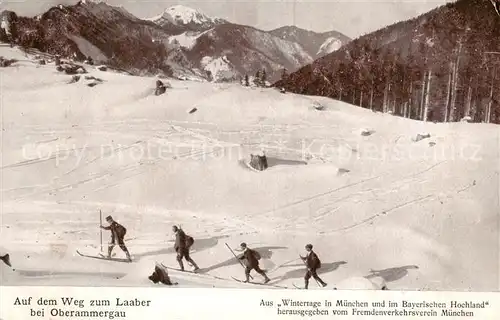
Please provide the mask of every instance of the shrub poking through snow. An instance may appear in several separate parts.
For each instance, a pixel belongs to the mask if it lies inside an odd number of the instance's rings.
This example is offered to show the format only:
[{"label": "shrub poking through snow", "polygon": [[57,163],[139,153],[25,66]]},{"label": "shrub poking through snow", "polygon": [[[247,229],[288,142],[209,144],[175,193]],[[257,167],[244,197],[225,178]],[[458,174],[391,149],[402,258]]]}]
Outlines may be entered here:
[{"label": "shrub poking through snow", "polygon": [[319,110],[317,111],[321,111],[325,110],[326,107],[318,102],[316,101],[312,103],[314,104],[313,105],[314,109]]},{"label": "shrub poking through snow", "polygon": [[1,256],[0,255],[0,260],[1,260],[7,265],[10,267],[12,267],[12,265],[10,261],[10,255],[7,253],[5,254]]},{"label": "shrub poking through snow", "polygon": [[171,88],[170,84],[168,83],[165,85],[161,80],[157,80],[156,83],[155,95],[157,96],[161,95],[165,93],[167,88]]},{"label": "shrub poking through snow", "polygon": [[69,84],[71,84],[75,83],[79,81],[81,77],[78,75],[74,75],[70,81]]},{"label": "shrub poking through snow", "polygon": [[412,140],[415,142],[416,142],[426,139],[430,138],[432,136],[429,134],[417,134],[417,136]]},{"label": "shrub poking through snow", "polygon": [[249,165],[254,169],[259,171],[263,171],[267,169],[268,167],[267,158],[265,154],[261,156],[262,155],[258,155],[250,154],[250,161]]},{"label": "shrub poking through snow", "polygon": [[375,133],[375,131],[370,129],[362,129],[361,131],[361,135],[364,136],[370,136]]},{"label": "shrub poking through snow", "polygon": [[0,67],[8,67],[14,63],[18,61],[14,59],[6,59],[2,57],[0,57]]},{"label": "shrub poking through snow", "polygon": [[88,80],[94,80],[99,82],[103,82],[103,80],[99,78],[97,78],[93,76],[85,76],[85,79]]},{"label": "shrub poking through snow", "polygon": [[61,72],[65,72],[66,74],[71,75],[82,74],[87,73],[87,70],[81,66],[72,64],[63,64],[65,65],[61,65],[57,66],[57,70]]}]

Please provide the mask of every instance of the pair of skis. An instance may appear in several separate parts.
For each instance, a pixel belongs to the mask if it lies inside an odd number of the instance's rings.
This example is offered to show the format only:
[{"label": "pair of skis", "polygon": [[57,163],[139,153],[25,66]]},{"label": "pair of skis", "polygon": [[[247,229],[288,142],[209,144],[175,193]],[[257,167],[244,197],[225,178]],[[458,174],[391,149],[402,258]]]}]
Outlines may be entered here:
[{"label": "pair of skis", "polygon": [[[310,271],[309,266],[308,268],[307,264],[302,256],[299,255],[300,259],[309,271]],[[292,284],[296,289],[300,289],[305,290],[305,287],[300,287],[293,283]],[[323,287],[325,286],[321,286],[318,280],[316,279],[315,279],[317,284],[319,285],[317,286]]]},{"label": "pair of skis", "polygon": [[[279,288],[283,288],[287,289],[287,287],[277,285],[268,283],[249,282],[246,282],[233,277],[232,278],[232,279],[238,282],[243,283],[247,283],[257,285],[270,286]],[[236,255],[229,245],[226,242],[225,244],[226,246],[231,252],[235,258],[244,269],[245,269],[245,267],[241,261]],[[250,275],[249,277],[253,280],[253,277]]]},{"label": "pair of skis", "polygon": [[288,289],[288,287],[278,285],[274,284],[268,282],[268,283],[250,282],[248,282],[238,279],[234,277],[230,277],[234,280],[240,283],[243,283],[255,285],[267,286],[279,288],[286,289]]},{"label": "pair of skis", "polygon": [[[97,256],[84,254],[78,251],[76,251],[79,255],[83,257],[95,259],[112,261],[129,263],[131,262],[127,259],[113,258],[109,258],[102,255]],[[243,280],[238,279],[234,277],[230,277],[235,281],[236,281],[240,283],[246,283],[254,285],[269,286],[279,288],[288,289],[287,287],[269,283],[248,282],[244,282]],[[181,270],[176,268],[170,267],[165,266],[163,263],[158,264],[165,269],[173,270],[181,272],[186,272],[194,274],[200,274],[194,271],[185,270]],[[221,280],[229,280],[227,279],[210,275],[210,277]],[[293,284],[295,288],[299,289],[303,289],[298,287],[294,284]],[[174,283],[175,286],[179,283]]]},{"label": "pair of skis", "polygon": [[[281,288],[287,288],[285,287],[267,283],[249,282],[245,282],[242,280],[238,279],[234,277],[231,277],[233,280],[242,283],[246,283],[256,285],[266,285]],[[195,271],[179,270],[181,269],[165,266],[165,265],[161,263],[160,265],[164,268],[165,268],[169,270],[174,270],[180,272],[186,272],[194,274],[199,274],[204,275],[201,273],[199,273]],[[210,277],[220,280],[229,280],[229,279],[216,276],[212,275],[207,275]]]},{"label": "pair of skis", "polygon": [[112,261],[120,262],[124,262],[129,263],[133,262],[133,260],[131,261],[127,259],[119,258],[109,258],[101,254],[97,255],[90,255],[84,254],[80,252],[77,249],[76,253],[83,257],[96,259]]},{"label": "pair of skis", "polygon": [[[242,283],[246,283],[255,285],[270,286],[280,288],[289,289],[286,287],[268,283],[248,282],[238,279],[234,277],[231,277],[233,280]],[[198,273],[194,271],[187,271],[165,266],[164,264],[161,264],[161,266],[167,269],[174,270],[181,272],[188,272],[196,274]],[[227,247],[238,261],[243,268],[245,268],[244,267],[241,261],[239,260],[234,252],[226,242],[225,244]],[[220,277],[209,275],[212,277],[216,279],[225,280],[229,280]],[[252,276],[249,277],[253,280]]]},{"label": "pair of skis", "polygon": [[[79,256],[95,259],[106,260],[110,261],[123,262],[130,263],[134,261],[132,260],[120,258],[115,258],[107,257],[100,253],[97,255],[92,255],[84,254],[76,250],[77,254],[81,255]],[[100,243],[101,253],[103,250],[103,235],[102,228],[103,224],[102,217],[102,210],[99,210],[100,226]],[[111,255],[115,257],[115,254]]]}]

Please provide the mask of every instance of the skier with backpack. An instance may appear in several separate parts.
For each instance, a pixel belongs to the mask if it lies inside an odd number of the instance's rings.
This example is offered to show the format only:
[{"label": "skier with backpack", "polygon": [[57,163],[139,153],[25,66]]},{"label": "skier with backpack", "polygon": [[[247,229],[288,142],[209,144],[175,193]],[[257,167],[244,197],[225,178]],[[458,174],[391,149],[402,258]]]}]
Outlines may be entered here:
[{"label": "skier with backpack", "polygon": [[190,236],[186,235],[184,231],[176,226],[173,226],[172,229],[175,235],[175,243],[174,248],[177,254],[177,260],[179,264],[181,271],[184,271],[184,266],[182,260],[184,258],[194,267],[194,271],[200,270],[199,269],[198,265],[194,262],[190,256],[189,251],[195,240]]},{"label": "skier with backpack", "polygon": [[263,270],[260,269],[259,265],[259,261],[261,258],[260,254],[256,251],[248,248],[246,243],[241,243],[240,247],[243,251],[243,255],[239,259],[245,261],[245,267],[246,265],[245,272],[246,280],[243,282],[249,282],[249,279],[251,270],[254,270],[265,278],[264,283],[268,283],[270,280]]},{"label": "skier with backpack", "polygon": [[312,250],[313,248],[312,244],[307,244],[305,247],[307,254],[305,257],[299,256],[304,262],[307,267],[307,271],[304,278],[305,282],[305,289],[308,289],[309,280],[312,276],[320,284],[324,287],[328,286],[317,274],[317,269],[321,268],[321,262],[319,258],[316,253]]},{"label": "skier with backpack", "polygon": [[129,252],[124,242],[124,238],[127,231],[126,228],[117,222],[109,215],[106,219],[110,226],[105,227],[101,225],[100,227],[105,230],[111,230],[111,241],[108,247],[108,259],[111,258],[111,254],[113,249],[117,243],[121,249],[126,253],[127,259],[131,262],[132,260]]}]

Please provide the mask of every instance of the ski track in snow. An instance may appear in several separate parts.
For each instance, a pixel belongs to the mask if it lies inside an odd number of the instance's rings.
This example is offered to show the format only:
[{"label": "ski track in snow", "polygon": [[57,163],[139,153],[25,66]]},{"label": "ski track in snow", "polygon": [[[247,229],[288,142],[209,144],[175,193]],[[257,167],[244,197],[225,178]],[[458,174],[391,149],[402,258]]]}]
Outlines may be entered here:
[{"label": "ski track in snow", "polygon": [[[195,238],[193,257],[207,273],[199,275],[171,271],[171,277],[183,287],[262,287],[237,283],[229,278],[244,276],[241,268],[224,246],[225,241],[233,247],[244,241],[264,254],[262,263],[279,285],[289,287],[303,277],[304,268],[296,257],[306,243],[313,243],[324,264],[321,277],[332,284],[354,277],[368,277],[371,269],[383,270],[390,289],[459,290],[496,290],[490,278],[497,273],[494,247],[498,226],[496,193],[498,170],[494,170],[498,157],[497,128],[489,125],[459,124],[427,124],[371,112],[329,99],[280,93],[272,89],[249,90],[238,85],[172,81],[173,88],[158,98],[148,93],[155,79],[100,72],[96,74],[106,82],[93,90],[69,86],[47,65],[40,68],[24,60],[15,68],[5,68],[0,89],[6,92],[2,106],[3,151],[0,166],[2,173],[2,220],[0,238],[19,271],[11,276],[2,268],[2,281],[35,284],[137,286],[152,286],[147,279],[157,261],[176,267],[170,235],[171,226],[178,223]],[[137,262],[130,264],[84,260],[74,250],[99,251],[98,211],[112,215],[128,228],[127,243]],[[438,157],[391,159],[395,147],[416,155],[432,152],[427,139],[416,143],[411,140],[416,134],[429,132],[437,148],[456,156],[461,145],[480,145],[480,160],[442,159]],[[268,156],[270,167],[264,173],[249,169],[239,163],[262,149]],[[23,56],[14,49],[0,47],[0,55],[9,57]],[[371,137],[360,136],[363,128],[374,129]],[[64,90],[66,102],[58,102],[57,90]],[[326,107],[320,113],[312,107],[316,102]],[[16,99],[22,91],[27,103]],[[187,114],[194,106],[197,113]],[[48,154],[36,155],[42,149]],[[23,148],[30,154],[23,157]],[[124,256],[118,248],[117,257]]]}]

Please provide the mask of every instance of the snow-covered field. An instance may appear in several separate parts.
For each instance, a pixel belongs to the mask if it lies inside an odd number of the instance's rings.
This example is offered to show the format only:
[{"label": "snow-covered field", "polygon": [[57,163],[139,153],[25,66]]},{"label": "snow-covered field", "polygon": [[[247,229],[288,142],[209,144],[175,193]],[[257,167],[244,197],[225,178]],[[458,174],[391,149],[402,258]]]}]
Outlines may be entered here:
[{"label": "snow-covered field", "polygon": [[[305,271],[299,257],[306,243],[312,243],[322,262],[321,277],[329,284],[327,288],[358,288],[361,280],[385,281],[390,289],[415,290],[497,290],[499,285],[498,187],[499,135],[498,126],[482,124],[441,124],[423,123],[364,110],[330,99],[278,93],[275,89],[246,88],[238,85],[175,81],[165,95],[153,96],[155,79],[134,77],[91,69],[91,74],[105,82],[89,88],[85,79],[69,85],[70,76],[58,73],[52,63],[41,67],[14,49],[0,47],[0,56],[22,60],[11,67],[0,69],[2,129],[1,144],[1,247],[10,254],[15,271],[0,263],[2,285],[29,285],[154,286],[147,278],[152,273],[155,261],[177,268],[170,226],[177,224],[196,239],[192,256],[203,270],[200,275],[169,273],[180,287],[229,287],[264,288],[232,281],[231,276],[243,279],[243,271],[224,244],[235,248],[243,241],[262,254],[262,264],[275,284],[290,287],[302,284]],[[93,254],[100,251],[99,209],[127,227],[127,244],[136,262],[130,264],[78,257],[75,250]],[[248,169],[239,161],[263,150],[267,153],[270,169],[258,173]],[[415,142],[416,135],[430,133],[430,138]],[[314,103],[324,105],[324,111],[315,110]],[[104,233],[104,246],[110,237]],[[118,258],[124,254],[116,247]]]}]

